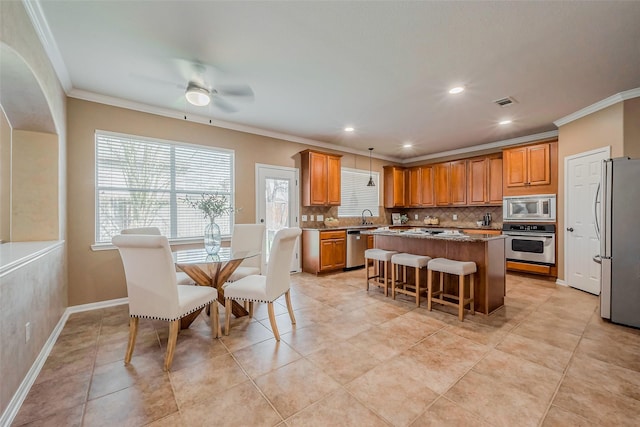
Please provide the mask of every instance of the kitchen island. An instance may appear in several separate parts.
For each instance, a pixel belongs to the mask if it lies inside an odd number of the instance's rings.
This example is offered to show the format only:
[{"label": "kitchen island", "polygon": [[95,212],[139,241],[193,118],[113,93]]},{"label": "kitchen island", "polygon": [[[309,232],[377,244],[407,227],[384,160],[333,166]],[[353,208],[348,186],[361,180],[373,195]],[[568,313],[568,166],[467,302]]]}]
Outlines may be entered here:
[{"label": "kitchen island", "polygon": [[[363,231],[362,234],[373,234],[375,248],[428,256],[432,258],[446,258],[459,261],[472,261],[476,263],[477,269],[475,276],[475,311],[485,314],[489,314],[504,305],[505,287],[505,236],[500,235],[478,234],[469,235],[463,234],[432,234],[427,232],[411,230],[399,231],[394,230],[382,231]],[[457,294],[457,278],[449,277],[445,282],[445,288],[447,292]]]}]

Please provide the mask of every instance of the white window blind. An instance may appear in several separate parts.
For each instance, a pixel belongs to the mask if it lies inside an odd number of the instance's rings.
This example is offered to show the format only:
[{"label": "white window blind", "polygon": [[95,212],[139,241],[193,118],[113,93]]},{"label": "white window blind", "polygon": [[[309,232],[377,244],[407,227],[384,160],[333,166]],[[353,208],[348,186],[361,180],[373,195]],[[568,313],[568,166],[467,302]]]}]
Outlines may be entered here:
[{"label": "white window blind", "polygon": [[360,217],[364,209],[372,210],[373,216],[379,216],[379,172],[374,172],[371,174],[376,185],[375,187],[368,187],[367,184],[369,180],[369,171],[346,168],[341,168],[341,204],[338,208],[338,217]]},{"label": "white window blind", "polygon": [[[234,151],[190,145],[135,136],[98,131],[95,136],[96,142],[96,243],[107,243],[124,228],[155,226],[165,235],[171,238],[185,238],[202,236],[207,221],[202,212],[190,206],[185,199],[197,200],[204,194],[223,194],[232,205],[233,197]],[[233,223],[232,213],[216,219],[223,235],[230,235]]]}]

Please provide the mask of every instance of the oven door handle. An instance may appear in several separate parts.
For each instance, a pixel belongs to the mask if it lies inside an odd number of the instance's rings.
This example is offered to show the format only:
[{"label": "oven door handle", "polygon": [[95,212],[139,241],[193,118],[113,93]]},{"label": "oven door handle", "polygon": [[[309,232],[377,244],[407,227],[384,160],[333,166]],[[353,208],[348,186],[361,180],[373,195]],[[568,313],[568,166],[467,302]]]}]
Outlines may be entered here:
[{"label": "oven door handle", "polygon": [[503,232],[504,235],[509,236],[518,237],[539,238],[551,239],[555,236],[554,234],[526,233],[507,233]]}]

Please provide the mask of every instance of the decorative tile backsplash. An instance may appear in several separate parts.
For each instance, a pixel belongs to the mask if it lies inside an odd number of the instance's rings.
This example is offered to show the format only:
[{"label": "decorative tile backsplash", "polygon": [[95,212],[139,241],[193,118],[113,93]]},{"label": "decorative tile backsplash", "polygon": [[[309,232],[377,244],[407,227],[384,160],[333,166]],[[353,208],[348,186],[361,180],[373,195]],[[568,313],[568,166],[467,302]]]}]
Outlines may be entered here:
[{"label": "decorative tile backsplash", "polygon": [[[423,220],[426,216],[437,217],[439,221],[439,226],[451,227],[476,228],[476,221],[481,220],[486,213],[491,213],[492,219],[491,228],[502,229],[502,206],[471,206],[469,207],[446,207],[406,209],[402,208],[394,209],[388,209],[380,208],[381,217],[365,218],[376,225],[382,226],[391,225],[391,213],[406,213],[409,218],[407,225],[424,226]],[[322,215],[323,219],[329,217],[339,218],[338,227],[360,225],[362,221],[361,217],[338,217],[338,207],[301,207],[301,215],[307,215],[307,221],[300,222],[302,228],[320,228],[324,227],[323,221],[317,221],[317,216]],[[453,214],[457,215],[457,220],[453,220]],[[417,213],[418,220],[413,219]],[[313,214],[314,221],[309,220]]]}]

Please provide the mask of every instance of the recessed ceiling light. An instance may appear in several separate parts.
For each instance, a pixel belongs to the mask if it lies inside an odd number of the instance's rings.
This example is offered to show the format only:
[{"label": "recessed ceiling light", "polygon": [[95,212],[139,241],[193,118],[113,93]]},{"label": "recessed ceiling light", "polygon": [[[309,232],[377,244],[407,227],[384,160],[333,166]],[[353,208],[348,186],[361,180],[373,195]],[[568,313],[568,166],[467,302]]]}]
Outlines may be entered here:
[{"label": "recessed ceiling light", "polygon": [[403,148],[410,148],[414,145],[411,143],[404,143],[403,146]]},{"label": "recessed ceiling light", "polygon": [[458,94],[464,91],[466,89],[462,86],[458,86],[450,89],[449,92],[451,94]]},{"label": "recessed ceiling light", "polygon": [[346,132],[353,132],[354,130],[354,128],[352,127],[345,127],[344,130]]},{"label": "recessed ceiling light", "polygon": [[502,125],[506,125],[512,123],[512,120],[502,120],[504,121],[500,121],[499,124]]}]

